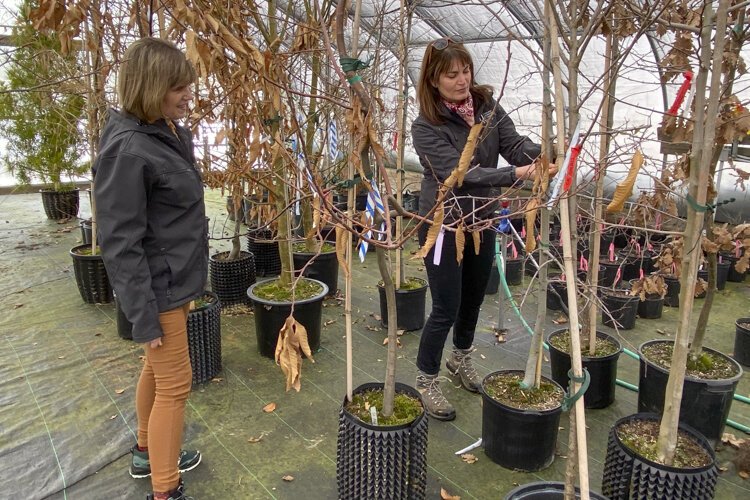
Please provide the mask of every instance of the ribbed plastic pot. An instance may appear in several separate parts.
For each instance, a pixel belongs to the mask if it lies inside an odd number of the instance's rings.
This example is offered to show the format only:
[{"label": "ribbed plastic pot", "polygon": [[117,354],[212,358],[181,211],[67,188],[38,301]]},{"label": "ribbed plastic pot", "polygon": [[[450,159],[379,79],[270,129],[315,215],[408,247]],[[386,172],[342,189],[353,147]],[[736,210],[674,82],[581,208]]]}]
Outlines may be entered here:
[{"label": "ribbed plastic pot", "polygon": [[[247,292],[254,308],[255,330],[258,350],[261,355],[268,358],[274,359],[276,346],[279,333],[285,321],[290,314],[292,303],[287,301],[275,301],[267,300],[257,296],[254,292],[255,288],[270,280],[264,280],[251,285]],[[294,304],[294,318],[305,327],[308,337],[308,343],[313,353],[320,349],[320,342],[322,311],[323,300],[328,292],[328,288],[323,282],[306,278],[320,285],[322,290],[315,296],[307,299],[296,300]]]},{"label": "ribbed plastic pot", "polygon": [[82,244],[86,245],[90,245],[92,242],[92,223],[91,219],[82,219],[79,224],[81,232]]},{"label": "ribbed plastic pot", "polygon": [[[339,266],[335,250],[319,254],[316,252],[305,252],[293,251],[294,270],[299,271],[305,267],[304,276],[321,281],[328,286],[328,296],[335,296],[338,289],[338,276]],[[315,259],[308,265],[308,261]]]},{"label": "ribbed plastic pot", "polygon": [[[717,380],[706,380],[685,376],[683,394],[680,410],[680,420],[703,434],[713,447],[719,442],[729,413],[736,387],[743,373],[741,366],[730,357],[712,349],[704,347],[704,350],[727,359],[737,369],[737,375],[729,379]],[[666,388],[669,375],[669,371],[647,359],[643,353],[644,347],[656,343],[672,343],[664,340],[654,340],[643,343],[639,348],[640,361],[639,376],[638,412],[662,413]]]},{"label": "ribbed plastic pot", "polygon": [[118,335],[122,338],[128,340],[132,340],[132,331],[133,325],[127,318],[125,314],[120,307],[119,302],[116,296],[114,296],[114,300],[116,316],[116,323]]},{"label": "ribbed plastic pot", "polygon": [[[740,318],[735,322],[736,328],[734,347],[734,359],[743,366],[750,366],[750,318]],[[741,326],[744,324],[749,326]]]},{"label": "ribbed plastic pot", "polygon": [[603,304],[602,315],[602,321],[604,325],[622,330],[629,330],[635,327],[637,313],[639,300],[638,296],[626,296],[612,295],[607,291],[603,291],[601,299]]},{"label": "ribbed plastic pot", "polygon": [[[425,303],[427,287],[427,281],[417,278],[410,278],[420,280],[421,286],[415,289],[396,289],[397,328],[402,330],[411,331],[420,329],[424,326],[425,318]],[[386,300],[385,287],[378,283],[379,300],[381,320],[383,326],[387,326],[387,304]]]},{"label": "ribbed plastic pot", "polygon": [[[505,500],[563,500],[564,496],[565,484],[561,482],[541,481],[518,486],[506,495]],[[608,500],[606,497],[595,492],[589,491],[589,498],[596,500]],[[575,489],[576,494],[576,498],[580,498],[580,490],[577,486]]]},{"label": "ribbed plastic pot", "polygon": [[522,279],[523,275],[522,270],[523,258],[510,258],[505,260],[505,274],[507,285],[514,286],[522,284]]},{"label": "ribbed plastic pot", "polygon": [[617,435],[617,428],[627,422],[634,420],[659,420],[661,416],[651,413],[641,413],[620,418],[610,430],[602,480],[602,495],[613,500],[647,499],[680,500],[710,500],[714,498],[715,488],[718,477],[718,469],[715,463],[715,454],[710,444],[701,434],[687,425],[680,423],[679,428],[687,433],[706,450],[712,459],[711,463],[703,467],[691,469],[671,467],[654,462],[638,455],[623,444]]},{"label": "ribbed plastic pot", "polygon": [[216,377],[222,369],[221,333],[221,303],[218,295],[212,292],[206,291],[203,295],[212,298],[210,302],[199,308],[190,311],[187,320],[187,337],[194,385],[202,384]]},{"label": "ribbed plastic pot", "polygon": [[679,296],[681,285],[679,281],[676,277],[668,275],[664,275],[664,280],[667,287],[667,292],[664,298],[664,305],[675,308],[679,307]]},{"label": "ribbed plastic pot", "polygon": [[222,252],[212,255],[209,259],[209,269],[211,288],[218,296],[224,306],[239,304],[251,305],[246,291],[256,280],[254,254],[241,251],[239,257],[234,260],[224,260],[230,252]]},{"label": "ribbed plastic pot", "polygon": [[497,293],[499,289],[499,272],[494,261],[491,267],[489,279],[485,291],[485,295],[493,295]]},{"label": "ribbed plastic pot", "polygon": [[639,300],[637,308],[638,317],[646,319],[656,319],[661,318],[663,310],[664,298],[657,294],[650,294],[646,296],[645,300]]},{"label": "ribbed plastic pot", "polygon": [[247,236],[247,251],[253,255],[255,260],[255,272],[257,277],[267,277],[280,275],[281,271],[281,262],[278,241],[274,240],[272,231],[269,229],[249,229]]},{"label": "ribbed plastic pot", "polygon": [[60,191],[40,189],[43,205],[45,213],[48,219],[55,220],[71,219],[77,216],[79,209],[79,190],[75,189],[66,191]]},{"label": "ribbed plastic pot", "polygon": [[[484,378],[481,389],[482,395],[482,440],[485,454],[494,462],[508,469],[526,471],[537,471],[548,467],[554,459],[558,428],[562,408],[558,407],[550,410],[523,410],[510,407],[494,399],[486,393],[485,386],[491,378],[498,374],[511,372],[522,373],[517,370],[506,370],[491,373]],[[544,377],[552,383],[558,384]]]},{"label": "ribbed plastic pot", "polygon": [[[399,426],[390,427],[376,426],[363,422],[348,412],[342,404],[339,414],[339,421],[337,445],[337,476],[338,498],[342,500],[367,500],[396,499],[423,500],[426,495],[427,463],[426,458],[428,439],[428,418],[424,412],[412,422]],[[396,383],[396,392],[409,395],[422,401],[420,393],[413,388],[401,383]],[[356,388],[353,392],[357,394],[364,391],[383,388],[383,383],[366,383]]]},{"label": "ribbed plastic pot", "polygon": [[76,283],[81,297],[85,303],[93,304],[100,303],[110,303],[113,299],[113,291],[109,281],[102,257],[101,255],[86,255],[79,253],[91,248],[87,245],[80,245],[70,249],[70,254],[73,260],[73,266]]},{"label": "ribbed plastic pot", "polygon": [[[604,357],[596,357],[582,356],[582,366],[588,370],[590,377],[590,385],[584,396],[585,409],[596,409],[605,408],[614,403],[617,374],[617,365],[619,357],[622,351],[622,347],[618,340],[613,337],[597,330],[597,338],[609,340],[617,346],[617,352]],[[548,337],[551,374],[553,380],[562,387],[568,387],[569,383],[568,373],[571,367],[570,353],[559,350],[549,340],[556,335],[564,333],[569,329],[562,329],[552,332]]]},{"label": "ribbed plastic pot", "polygon": [[741,273],[737,271],[735,267],[736,263],[739,259],[733,254],[722,253],[720,256],[723,262],[729,262],[729,268],[727,278],[728,281],[733,282],[744,282],[745,280],[746,273]]}]

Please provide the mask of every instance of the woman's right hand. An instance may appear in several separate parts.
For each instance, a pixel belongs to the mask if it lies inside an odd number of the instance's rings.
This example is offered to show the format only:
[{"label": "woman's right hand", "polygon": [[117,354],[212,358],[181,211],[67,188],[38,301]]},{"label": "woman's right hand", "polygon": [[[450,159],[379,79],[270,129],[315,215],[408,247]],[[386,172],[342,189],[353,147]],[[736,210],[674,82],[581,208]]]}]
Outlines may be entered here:
[{"label": "woman's right hand", "polygon": [[158,338],[153,340],[149,342],[149,346],[153,349],[158,347],[162,345],[162,341],[161,337]]}]

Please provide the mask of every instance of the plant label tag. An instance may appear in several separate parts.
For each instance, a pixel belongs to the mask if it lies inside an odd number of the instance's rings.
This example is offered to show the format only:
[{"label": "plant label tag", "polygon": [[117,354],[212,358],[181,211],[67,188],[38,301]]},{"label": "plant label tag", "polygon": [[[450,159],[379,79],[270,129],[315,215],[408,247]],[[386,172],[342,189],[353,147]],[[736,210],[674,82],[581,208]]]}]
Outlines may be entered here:
[{"label": "plant label tag", "polygon": [[371,421],[372,425],[378,425],[378,422],[377,411],[374,405],[370,407],[370,411]]}]

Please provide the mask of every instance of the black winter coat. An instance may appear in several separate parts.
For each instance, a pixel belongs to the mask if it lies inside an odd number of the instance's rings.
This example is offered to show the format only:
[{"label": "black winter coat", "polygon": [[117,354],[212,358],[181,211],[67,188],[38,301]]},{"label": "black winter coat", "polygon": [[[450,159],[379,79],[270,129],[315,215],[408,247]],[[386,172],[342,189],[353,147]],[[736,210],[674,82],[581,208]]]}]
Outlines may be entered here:
[{"label": "black winter coat", "polygon": [[202,180],[195,166],[191,132],[181,127],[176,127],[179,139],[163,120],[148,124],[127,113],[111,110],[101,138],[99,153],[94,165],[94,196],[96,204],[99,242],[108,276],[123,312],[133,325],[133,341],[144,343],[162,336],[159,313],[178,307],[200,296],[205,288],[207,273],[207,241]]},{"label": "black winter coat", "polygon": [[[483,102],[479,96],[472,94],[475,105],[475,123],[486,122],[470,168],[461,187],[455,187],[447,196],[445,202],[446,211],[445,222],[452,222],[467,216],[476,210],[473,217],[469,217],[465,224],[490,218],[497,207],[497,203],[487,203],[499,195],[499,187],[513,185],[516,180],[513,167],[498,168],[498,159],[500,155],[512,166],[523,166],[531,163],[541,154],[541,147],[517,132],[511,119],[496,101]],[[445,123],[438,125],[430,123],[421,114],[412,125],[413,143],[424,171],[421,189],[419,213],[424,216],[431,210],[435,203],[439,186],[446,180],[457,165],[470,131],[469,125],[456,113],[444,106],[443,113]]]}]

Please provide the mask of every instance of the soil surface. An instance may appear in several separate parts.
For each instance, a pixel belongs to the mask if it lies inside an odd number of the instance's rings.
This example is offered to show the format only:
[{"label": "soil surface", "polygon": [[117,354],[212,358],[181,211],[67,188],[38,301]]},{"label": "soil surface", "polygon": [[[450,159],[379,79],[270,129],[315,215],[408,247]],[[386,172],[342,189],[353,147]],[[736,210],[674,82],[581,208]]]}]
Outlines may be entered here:
[{"label": "soil surface", "polygon": [[[589,339],[582,337],[581,340],[582,356],[590,358],[599,358],[608,356],[617,352],[618,348],[614,341],[597,336],[595,346],[595,353],[591,356],[588,350],[588,345]],[[549,338],[549,343],[559,350],[566,353],[570,354],[570,334],[568,331],[555,335]]]},{"label": "soil surface", "polygon": [[[266,300],[279,301],[292,301],[293,290],[289,287],[282,287],[279,280],[275,279],[258,286],[254,289],[254,293],[259,297]],[[321,293],[322,287],[317,283],[304,279],[296,281],[296,288],[294,291],[294,300],[302,300],[311,298]]]},{"label": "soil surface", "polygon": [[543,378],[538,389],[527,389],[520,387],[523,380],[523,373],[501,373],[487,379],[484,384],[485,392],[494,399],[508,406],[519,409],[548,410],[560,407],[564,394],[559,387]]},{"label": "soil surface", "polygon": [[[688,359],[688,365],[686,375],[691,377],[708,380],[718,380],[729,379],[737,375],[736,368],[726,357],[704,350],[702,354],[695,360]],[[644,347],[642,351],[648,360],[667,370],[670,368],[673,349],[673,343],[669,342],[657,342]]]},{"label": "soil surface", "polygon": [[404,394],[396,394],[394,401],[394,409],[393,414],[389,417],[383,416],[383,391],[378,389],[361,392],[353,395],[353,400],[345,405],[347,411],[363,422],[372,425],[371,411],[370,408],[375,406],[377,413],[377,425],[382,426],[397,426],[406,424],[412,422],[423,412],[423,408],[419,400],[408,395]]},{"label": "soil surface", "polygon": [[[617,435],[622,443],[637,454],[654,462],[661,463],[657,458],[657,443],[659,431],[659,421],[639,420],[632,420],[616,428]],[[711,464],[711,458],[704,448],[681,429],[678,434],[678,439],[673,466],[680,468],[699,468]]]}]

